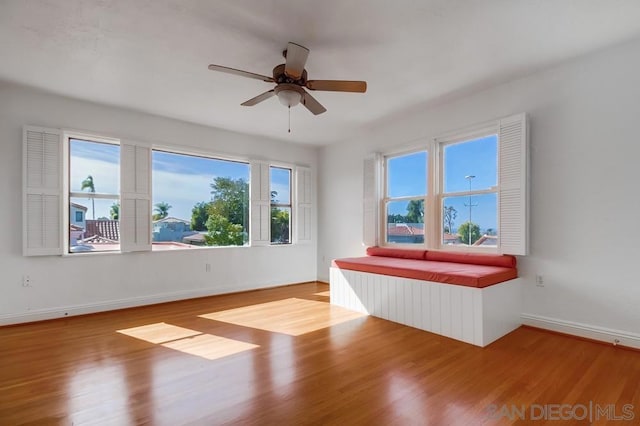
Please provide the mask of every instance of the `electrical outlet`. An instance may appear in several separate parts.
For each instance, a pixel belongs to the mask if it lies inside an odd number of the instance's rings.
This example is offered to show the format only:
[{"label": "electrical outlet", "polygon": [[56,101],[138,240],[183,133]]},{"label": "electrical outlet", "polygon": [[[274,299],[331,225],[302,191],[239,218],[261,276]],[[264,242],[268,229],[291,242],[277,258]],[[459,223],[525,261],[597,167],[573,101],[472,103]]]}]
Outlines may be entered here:
[{"label": "electrical outlet", "polygon": [[29,275],[23,275],[22,286],[25,287],[31,287],[31,280]]},{"label": "electrical outlet", "polygon": [[544,287],[545,286],[544,279],[543,275],[538,274],[537,276],[536,274],[536,286],[540,287]]},{"label": "electrical outlet", "polygon": [[211,265],[210,263],[206,263],[205,266],[205,271],[207,272],[211,272]]}]

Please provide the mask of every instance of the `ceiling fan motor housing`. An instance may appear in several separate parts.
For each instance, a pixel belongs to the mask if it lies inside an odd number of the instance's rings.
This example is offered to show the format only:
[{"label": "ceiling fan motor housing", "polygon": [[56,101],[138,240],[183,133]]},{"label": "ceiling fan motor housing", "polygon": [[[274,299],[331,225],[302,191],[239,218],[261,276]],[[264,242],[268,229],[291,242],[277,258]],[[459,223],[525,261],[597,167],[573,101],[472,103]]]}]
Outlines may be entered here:
[{"label": "ceiling fan motor housing", "polygon": [[285,73],[285,64],[281,64],[274,67],[273,72],[273,78],[277,84],[285,83],[296,84],[301,86],[305,86],[307,81],[307,71],[303,69],[302,75],[300,79],[295,79],[288,77]]}]

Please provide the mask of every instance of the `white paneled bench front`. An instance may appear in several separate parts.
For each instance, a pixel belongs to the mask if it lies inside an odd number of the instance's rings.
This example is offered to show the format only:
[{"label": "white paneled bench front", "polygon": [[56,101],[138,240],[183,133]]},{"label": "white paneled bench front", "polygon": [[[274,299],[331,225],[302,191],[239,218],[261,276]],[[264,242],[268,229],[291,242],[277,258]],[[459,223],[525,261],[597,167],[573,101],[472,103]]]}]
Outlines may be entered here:
[{"label": "white paneled bench front", "polygon": [[503,255],[491,255],[372,247],[367,250],[367,256],[333,260],[330,272],[330,300],[332,304],[483,347],[521,326],[522,299],[521,278],[517,278],[516,257]]}]

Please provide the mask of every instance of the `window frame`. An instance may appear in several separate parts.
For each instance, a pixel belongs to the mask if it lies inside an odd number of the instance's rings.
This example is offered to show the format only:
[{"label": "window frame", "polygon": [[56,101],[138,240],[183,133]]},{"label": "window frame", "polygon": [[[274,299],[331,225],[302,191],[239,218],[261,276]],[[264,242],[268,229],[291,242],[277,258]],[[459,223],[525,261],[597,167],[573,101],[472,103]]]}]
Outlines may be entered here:
[{"label": "window frame", "polygon": [[[433,180],[431,170],[433,170],[433,156],[429,142],[417,145],[415,144],[408,148],[395,150],[386,152],[381,155],[380,165],[382,169],[380,183],[382,187],[380,193],[380,200],[378,204],[379,214],[379,234],[381,238],[378,245],[397,248],[414,248],[424,249],[429,246],[429,240],[432,234],[431,225],[429,221],[424,221],[424,236],[423,243],[391,243],[387,241],[388,224],[387,205],[391,202],[400,201],[423,200],[424,204],[424,215],[426,219],[431,213],[430,207],[433,202]],[[388,183],[388,160],[394,158],[415,154],[420,152],[425,152],[427,157],[425,167],[426,165],[426,194],[414,196],[392,197],[387,196],[389,192]]]},{"label": "window frame", "polygon": [[[440,250],[475,253],[498,253],[500,249],[499,243],[495,246],[486,246],[448,245],[443,243],[444,232],[443,219],[444,202],[445,198],[491,194],[496,194],[496,228],[500,230],[499,216],[500,208],[499,202],[500,188],[499,146],[500,142],[498,125],[494,126],[481,126],[471,132],[467,131],[451,134],[445,137],[436,138],[434,141],[436,149],[438,153],[438,167],[436,201],[438,213],[437,225],[439,230],[437,243],[433,246]],[[481,189],[468,191],[444,192],[445,179],[444,174],[445,148],[448,146],[470,142],[486,137],[496,135],[496,184],[492,187],[488,189]]]},{"label": "window frame", "polygon": [[292,165],[285,165],[281,163],[269,163],[269,195],[272,191],[271,183],[271,169],[274,168],[288,170],[289,172],[289,204],[283,203],[274,203],[270,201],[270,209],[274,207],[278,208],[281,207],[289,208],[290,215],[289,218],[289,239],[287,243],[275,243],[272,241],[271,228],[271,221],[269,228],[269,246],[290,246],[294,244],[294,190],[293,186],[294,182],[295,167]]},{"label": "window frame", "polygon": [[[122,182],[119,183],[120,189],[119,194],[98,193],[76,192],[71,192],[71,176],[70,145],[71,139],[94,143],[116,145],[121,148],[121,139],[107,136],[102,136],[82,131],[70,130],[62,130],[62,146],[63,150],[62,161],[62,172],[63,178],[62,193],[63,215],[62,224],[64,237],[62,243],[63,249],[62,256],[71,256],[76,257],[90,255],[110,255],[122,253],[122,243],[120,239],[119,244],[120,248],[117,250],[86,252],[71,252],[70,219],[70,208],[71,198],[116,199],[121,205],[122,195]],[[119,170],[118,179],[120,179],[121,165],[119,162]],[[83,216],[87,221],[87,214]]]},{"label": "window frame", "polygon": [[[387,247],[440,250],[444,251],[476,253],[501,253],[500,239],[497,246],[477,246],[447,245],[443,243],[443,206],[444,198],[455,196],[491,194],[496,193],[496,226],[500,232],[500,166],[499,162],[500,152],[500,119],[469,126],[455,131],[444,133],[437,137],[422,141],[418,144],[412,144],[406,147],[382,152],[379,167],[381,168],[380,193],[378,206],[379,238],[378,245]],[[423,244],[398,243],[387,243],[387,213],[386,208],[389,201],[397,201],[413,199],[422,197],[402,197],[392,198],[388,197],[388,168],[387,159],[422,151],[427,151],[427,193],[424,199],[424,222],[425,236]],[[472,141],[491,135],[497,135],[496,185],[489,189],[444,193],[444,146]]]},{"label": "window frame", "polygon": [[[288,164],[258,159],[242,155],[227,154],[192,146],[150,142],[97,134],[89,131],[60,127],[52,128],[24,125],[22,143],[23,205],[23,256],[45,256],[49,255],[79,257],[89,255],[109,255],[143,251],[152,252],[152,184],[152,150],[247,164],[249,168],[249,242],[242,246],[191,247],[217,249],[226,247],[235,248],[264,246],[262,239],[253,239],[253,227],[264,228],[268,237],[269,221],[264,226],[253,218],[254,209],[265,203],[268,210],[270,200],[267,194],[254,198],[253,188],[263,188],[262,165],[290,169],[290,207],[290,242],[276,245],[289,246],[310,243],[314,238],[315,195],[314,172],[308,164]],[[93,199],[112,199],[120,202],[121,208],[119,220],[122,228],[126,216],[126,229],[120,229],[119,250],[82,252],[70,252],[71,197],[87,198],[88,194]],[[84,140],[90,143],[105,143],[120,146],[119,194],[107,194],[70,191],[70,139]],[[31,198],[49,196],[46,212],[38,216],[27,208]],[[46,184],[32,183],[26,177],[28,173],[39,176],[46,172],[50,175]],[[26,223],[42,223],[41,228],[35,227],[33,244]],[[44,214],[55,217],[55,221],[46,226],[42,218]],[[41,160],[36,156],[46,150],[51,160]],[[126,210],[121,206],[127,201]]]},{"label": "window frame", "polygon": [[[242,157],[232,157],[225,155],[219,155],[216,153],[210,153],[202,150],[187,148],[188,149],[174,148],[166,145],[152,144],[150,148],[152,157],[153,158],[153,152],[161,152],[167,154],[172,154],[191,157],[197,157],[209,160],[223,161],[243,164],[249,166],[249,174],[247,182],[248,186],[248,196],[249,198],[247,208],[248,209],[247,216],[248,224],[247,222],[248,237],[247,241],[244,245],[214,246],[202,246],[192,245],[187,248],[182,248],[174,251],[199,249],[197,250],[208,249],[237,248],[251,247],[251,181],[252,165],[251,161]],[[168,250],[153,249],[153,228],[152,231],[151,239],[152,245],[151,252],[164,252]],[[153,189],[153,159],[150,171],[151,177],[151,186]],[[153,190],[151,190],[151,198],[153,202]],[[152,201],[152,207],[154,206]]]}]

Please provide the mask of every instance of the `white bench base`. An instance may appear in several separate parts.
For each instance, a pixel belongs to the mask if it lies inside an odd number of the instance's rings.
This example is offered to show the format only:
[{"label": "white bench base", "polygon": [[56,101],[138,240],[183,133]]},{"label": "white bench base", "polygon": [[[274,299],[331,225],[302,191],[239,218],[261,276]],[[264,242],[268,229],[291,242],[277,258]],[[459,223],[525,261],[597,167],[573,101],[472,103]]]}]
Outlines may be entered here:
[{"label": "white bench base", "polygon": [[519,327],[521,323],[522,301],[521,277],[484,288],[477,288],[361,272],[331,267],[330,272],[330,303],[349,309],[385,319],[479,346],[484,347]]}]

